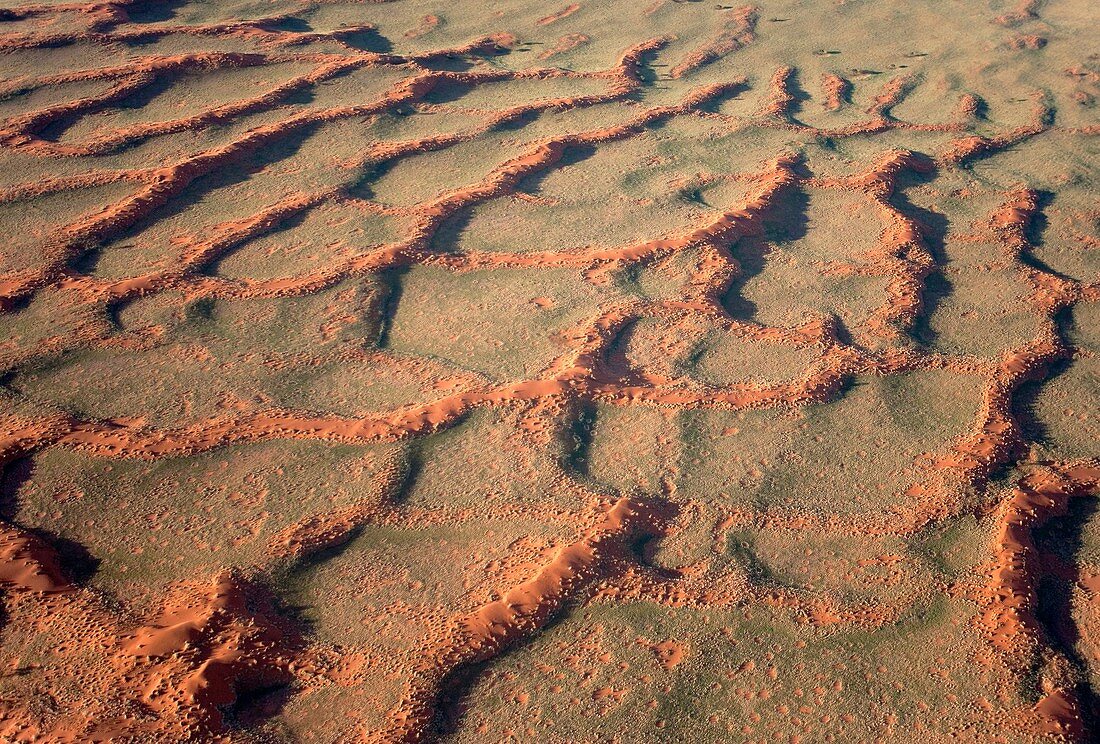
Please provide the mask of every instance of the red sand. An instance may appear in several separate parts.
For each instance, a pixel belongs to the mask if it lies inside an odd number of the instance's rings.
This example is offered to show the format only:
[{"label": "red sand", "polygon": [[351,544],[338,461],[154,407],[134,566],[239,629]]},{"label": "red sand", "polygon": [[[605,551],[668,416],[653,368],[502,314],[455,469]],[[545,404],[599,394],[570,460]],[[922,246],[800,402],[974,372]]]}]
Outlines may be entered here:
[{"label": "red sand", "polygon": [[[430,245],[445,220],[502,195],[515,195],[525,179],[556,167],[570,148],[630,139],[678,116],[723,122],[708,106],[747,84],[744,79],[692,87],[673,105],[633,108],[632,117],[617,125],[543,139],[473,182],[401,211],[411,221],[407,235],[314,271],[275,279],[228,280],[203,271],[232,248],[322,204],[337,202],[375,208],[338,187],[296,194],[181,243],[168,269],[121,279],[90,277],[71,268],[88,244],[122,235],[173,201],[192,183],[319,123],[362,118],[418,104],[439,85],[582,77],[607,83],[601,94],[538,100],[496,112],[472,131],[377,145],[348,169],[448,147],[530,114],[629,100],[640,88],[642,59],[667,47],[669,38],[653,38],[627,49],[609,70],[581,73],[556,69],[440,71],[417,65],[454,56],[492,54],[519,43],[504,33],[413,56],[365,52],[347,42],[368,25],[324,33],[271,30],[271,20],[115,29],[127,20],[125,2],[25,7],[11,12],[35,19],[68,9],[85,16],[86,31],[21,32],[0,36],[0,49],[11,51],[158,39],[177,34],[240,39],[262,44],[265,53],[208,52],[140,57],[132,65],[42,76],[40,85],[95,80],[110,82],[105,92],[4,119],[0,139],[9,151],[38,158],[98,157],[165,134],[200,131],[279,106],[295,94],[359,68],[408,64],[411,75],[375,100],[336,108],[304,110],[171,164],[130,170],[80,172],[17,184],[0,194],[0,203],[113,183],[133,184],[131,196],[59,227],[42,246],[42,268],[0,275],[0,308],[8,311],[45,290],[64,292],[74,305],[97,307],[171,289],[192,297],[243,298],[303,295],[378,271],[430,264],[456,271],[501,268],[572,268],[597,285],[618,268],[692,252],[700,256],[676,300],[632,300],[608,307],[569,333],[558,357],[532,378],[436,389],[435,397],[361,417],[275,409],[237,411],[178,427],[156,428],[139,421],[82,420],[66,415],[4,415],[0,465],[58,446],[105,458],[146,459],[194,454],[237,443],[276,440],[312,440],[371,443],[423,436],[449,427],[477,408],[556,410],[577,401],[679,408],[785,409],[834,399],[852,376],[944,369],[984,376],[982,404],[970,431],[927,459],[927,472],[951,475],[953,485],[984,486],[998,469],[1019,460],[1027,444],[1012,407],[1019,387],[1075,353],[1056,327],[1056,316],[1074,303],[1100,301],[1100,285],[1066,278],[1029,263],[1029,228],[1040,212],[1038,193],[1012,188],[981,229],[1031,291],[1025,303],[1042,324],[1035,337],[988,363],[951,357],[900,344],[924,310],[925,281],[936,268],[926,227],[907,216],[894,199],[901,177],[957,168],[1054,130],[1049,103],[1036,97],[1034,123],[993,134],[972,133],[983,102],[971,93],[960,97],[956,121],[916,125],[893,118],[916,79],[901,75],[884,84],[866,111],[868,119],[832,129],[815,129],[793,120],[795,67],[776,68],[754,119],[759,127],[841,138],[907,130],[958,135],[933,159],[905,150],[888,150],[855,175],[833,178],[805,176],[799,156],[779,152],[746,178],[746,194],[682,230],[616,246],[583,246],[553,251],[435,254]],[[225,708],[250,691],[299,679],[316,659],[260,589],[233,571],[173,586],[150,617],[109,607],[94,589],[74,582],[48,539],[6,522],[0,528],[0,586],[15,622],[43,616],[104,652],[108,665],[90,682],[88,706],[47,725],[18,701],[0,701],[0,734],[16,740],[87,741],[123,736],[210,740],[226,735]],[[521,566],[526,577],[471,613],[453,618],[427,651],[384,735],[392,741],[423,739],[441,690],[455,674],[538,632],[567,602],[588,597],[644,599],[675,606],[731,606],[745,597],[698,581],[690,565],[666,580],[636,573],[635,539],[671,533],[678,505],[668,492],[661,498],[620,497],[595,517],[562,515],[583,527],[546,562]],[[721,301],[742,268],[730,246],[763,233],[763,221],[787,195],[808,185],[861,194],[885,226],[858,271],[887,278],[886,292],[850,341],[842,340],[834,319],[813,319],[789,328],[733,321]],[[1008,668],[1022,680],[1030,673],[1028,654],[1046,641],[1035,613],[1042,570],[1031,532],[1100,488],[1100,465],[1085,461],[1044,463],[999,496],[987,581],[976,594],[981,610],[973,622]],[[821,358],[791,382],[715,385],[636,371],[611,351],[624,326],[641,318],[674,318],[702,316],[740,338],[821,346]],[[111,108],[167,73],[266,66],[283,62],[310,63],[314,69],[260,94],[173,120],[133,125],[65,145],[44,136],[52,125]],[[750,522],[859,535],[909,534],[959,511],[952,492],[933,483],[910,484],[906,505],[879,520],[780,514],[722,514],[714,533],[718,544],[735,524]],[[381,511],[372,502],[307,518],[278,533],[266,548],[272,558],[292,560],[341,545]],[[753,602],[790,609],[808,625],[877,627],[898,619],[897,607],[847,605],[777,589],[747,594]],[[713,33],[669,70],[677,80],[756,42],[757,8],[724,9]],[[1041,730],[1083,740],[1083,717],[1075,691],[1055,679],[1024,718]],[[669,638],[650,646],[657,661],[669,674],[691,663],[692,648]],[[821,79],[825,110],[838,111],[848,105],[853,83],[832,72]],[[569,32],[537,57],[545,60],[589,44],[589,35]],[[1011,28],[1037,19],[1039,3],[1030,0],[996,20]],[[67,339],[92,348],[120,342],[89,324]],[[433,34],[446,20],[430,14],[404,35],[409,39]],[[341,54],[301,54],[295,48],[317,39],[337,45]],[[584,10],[573,3],[534,22],[537,27],[558,23]],[[1021,33],[1009,45],[1038,52],[1046,38]],[[79,649],[59,647],[59,664],[83,665]],[[622,698],[624,692],[599,687],[598,699]],[[549,311],[554,302],[537,295],[530,303]]]}]

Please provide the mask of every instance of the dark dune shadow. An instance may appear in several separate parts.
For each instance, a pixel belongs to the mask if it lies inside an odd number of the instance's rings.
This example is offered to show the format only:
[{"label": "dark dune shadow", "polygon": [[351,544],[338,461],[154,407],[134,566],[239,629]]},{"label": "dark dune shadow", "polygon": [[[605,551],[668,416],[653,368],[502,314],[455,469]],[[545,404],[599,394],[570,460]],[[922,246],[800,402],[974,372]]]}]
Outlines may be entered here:
[{"label": "dark dune shadow", "polygon": [[21,528],[50,546],[57,554],[62,571],[68,580],[81,585],[92,579],[98,569],[100,562],[84,545],[48,529],[24,526],[19,524],[18,519],[20,493],[33,476],[35,468],[33,457],[24,457],[6,465],[0,478],[0,519]]},{"label": "dark dune shadow", "polygon": [[563,430],[563,450],[561,466],[564,471],[582,479],[590,479],[591,473],[589,465],[597,414],[595,405],[591,401],[581,400],[572,407],[570,418]]},{"label": "dark dune shadow", "polygon": [[[179,215],[188,208],[205,200],[214,191],[247,181],[252,175],[265,167],[295,154],[316,127],[311,127],[290,135],[284,140],[264,148],[256,154],[197,178],[172,199],[107,241],[116,243],[125,242],[161,221]],[[108,245],[100,244],[88,248],[80,253],[71,266],[84,274],[93,275],[97,270],[104,253],[112,248]]]},{"label": "dark dune shadow", "polygon": [[479,683],[494,664],[498,663],[507,655],[517,653],[533,644],[538,638],[560,626],[570,615],[569,610],[563,609],[548,620],[538,632],[515,642],[502,652],[493,658],[460,666],[449,673],[441,681],[439,691],[432,705],[434,716],[427,724],[426,733],[429,741],[446,741],[458,732],[470,706],[470,698]]},{"label": "dark dune shadow", "polygon": [[1027,381],[1019,387],[1013,399],[1012,411],[1023,431],[1024,436],[1030,441],[1043,445],[1050,445],[1051,441],[1048,428],[1037,412],[1038,401],[1043,391],[1049,384],[1069,371],[1072,366],[1071,360],[1061,360],[1052,365],[1044,379],[1037,381]]},{"label": "dark dune shadow", "polygon": [[[285,670],[258,665],[250,670],[241,671],[232,681],[234,698],[223,710],[226,728],[231,731],[252,729],[277,715],[297,690],[292,685],[294,674]],[[285,602],[267,579],[252,578],[245,581],[244,587],[247,607],[256,616],[268,621],[279,629],[278,641],[280,653],[292,655],[302,651],[307,646],[309,629]]]},{"label": "dark dune shadow", "polygon": [[802,111],[806,102],[812,101],[812,95],[806,91],[801,82],[801,74],[799,69],[794,68],[788,76],[788,90],[792,98],[792,102],[788,111],[788,116],[792,122],[802,126],[806,126],[797,117]]},{"label": "dark dune shadow", "polygon": [[[661,80],[657,70],[669,66],[656,63],[660,50],[647,50],[639,56],[636,68],[638,79],[640,83],[640,88],[647,88],[654,87]],[[640,101],[643,96],[642,90],[635,90],[628,96],[629,100]]]},{"label": "dark dune shadow", "polygon": [[[109,111],[119,109],[139,110],[147,105],[178,82],[182,76],[174,74],[158,74],[148,84],[144,85],[138,90],[104,108]],[[95,117],[100,110],[96,109],[89,112],[84,112],[71,116],[62,117],[37,130],[37,137],[49,142],[58,142],[68,130],[87,117]]]},{"label": "dark dune shadow", "polygon": [[[785,190],[767,211],[762,220],[763,234],[768,241],[780,245],[793,243],[807,236],[809,224],[809,197],[805,189]],[[801,163],[796,169],[796,174],[800,177],[807,177],[811,175]]]},{"label": "dark dune shadow", "polygon": [[14,523],[19,509],[19,493],[32,477],[34,472],[34,463],[32,457],[23,457],[12,462],[4,467],[0,476],[0,519]]},{"label": "dark dune shadow", "polygon": [[1045,239],[1049,226],[1049,219],[1046,214],[1047,208],[1054,202],[1055,194],[1047,190],[1038,190],[1037,195],[1037,210],[1030,222],[1025,233],[1026,238],[1032,249],[1023,252],[1020,259],[1022,263],[1031,268],[1054,275],[1062,279],[1071,280],[1070,276],[1052,268],[1035,255],[1034,250],[1042,248],[1045,244]]},{"label": "dark dune shadow", "polygon": [[537,192],[546,178],[554,171],[577,165],[597,154],[597,147],[593,145],[570,145],[564,151],[558,161],[548,168],[541,169],[523,178],[517,185],[517,190],[533,193]]},{"label": "dark dune shadow", "polygon": [[220,253],[216,257],[205,263],[201,272],[208,275],[218,275],[223,262],[255,241],[288,231],[300,226],[304,223],[309,214],[310,210],[304,210],[288,217],[276,223],[262,233],[247,240],[241,241]]},{"label": "dark dune shadow", "polygon": [[697,110],[704,113],[720,113],[720,108],[723,103],[727,101],[739,99],[742,94],[749,92],[752,88],[747,82],[737,84],[731,87],[720,95],[714,97],[703,104],[697,107]]},{"label": "dark dune shadow", "polygon": [[87,547],[77,541],[67,538],[49,530],[38,528],[31,528],[26,530],[51,546],[56,553],[65,578],[76,584],[85,584],[93,579],[99,568],[101,560],[92,554]]},{"label": "dark dune shadow", "polygon": [[[1081,638],[1080,630],[1073,616],[1073,590],[1075,582],[1071,579],[1046,573],[1040,580],[1037,587],[1038,601],[1036,615],[1051,644],[1066,657],[1077,673],[1079,680],[1075,690],[1080,702],[1080,707],[1086,732],[1095,733],[1100,722],[1100,696],[1089,682],[1089,664],[1080,646]],[[1083,536],[1085,525],[1097,515],[1100,503],[1096,497],[1080,497],[1070,501],[1066,515],[1054,519],[1035,531],[1035,542],[1042,552],[1054,555],[1078,571],[1085,546]]]},{"label": "dark dune shadow", "polygon": [[[763,236],[751,236],[743,238],[729,248],[742,269],[731,283],[721,301],[727,313],[733,318],[748,322],[755,322],[758,309],[752,301],[744,297],[742,293],[746,284],[764,271],[773,244],[780,247],[794,243],[806,236],[809,228],[809,197],[804,189],[786,190],[768,210],[762,221]],[[809,173],[805,165],[800,163],[794,172],[801,177],[808,177]]]},{"label": "dark dune shadow", "polygon": [[288,16],[259,24],[261,28],[266,30],[292,32],[297,33],[313,33],[315,30],[309,22],[301,18],[292,16]]},{"label": "dark dune shadow", "polygon": [[[1012,412],[1020,424],[1027,439],[1045,445],[1051,445],[1049,431],[1036,411],[1040,396],[1045,388],[1053,381],[1069,372],[1073,365],[1073,359],[1062,359],[1050,365],[1046,375],[1038,380],[1024,382],[1018,389],[1012,401]],[[1074,332],[1074,324],[1071,306],[1058,310],[1053,319],[1057,335],[1060,341],[1072,343]]]},{"label": "dark dune shadow", "polygon": [[446,80],[437,84],[425,95],[423,99],[426,103],[435,104],[443,104],[452,103],[459,100],[466,95],[477,88],[477,84]]},{"label": "dark dune shadow", "polygon": [[514,115],[499,122],[492,127],[492,131],[517,131],[521,130],[528,125],[538,120],[543,112],[537,111],[527,111],[518,115]]},{"label": "dark dune shadow", "polygon": [[[936,178],[935,171],[925,174],[908,171],[899,175],[896,189],[890,199],[890,204],[905,216],[918,224],[925,248],[929,251],[936,267],[925,280],[922,295],[922,308],[911,329],[909,336],[926,347],[934,346],[938,335],[929,321],[940,304],[954,292],[953,284],[942,269],[948,262],[946,247],[946,236],[950,226],[949,221],[944,214],[920,207],[912,203],[905,194],[906,189],[928,183]],[[923,154],[918,156],[928,159]]]},{"label": "dark dune shadow", "polygon": [[144,2],[131,3],[124,9],[130,23],[143,24],[164,23],[177,17],[180,9],[187,5],[187,0],[148,0]]},{"label": "dark dune shadow", "polygon": [[[465,209],[444,221],[431,239],[430,246],[433,251],[443,254],[461,253],[458,247],[461,244],[478,205]],[[568,146],[558,162],[549,167],[541,169],[520,180],[516,187],[517,192],[537,193],[543,180],[553,171],[579,164],[596,153],[595,146]]]},{"label": "dark dune shadow", "polygon": [[404,466],[396,482],[390,490],[389,503],[396,505],[406,505],[415,491],[419,478],[424,468],[423,445],[422,441],[414,441],[409,444]]},{"label": "dark dune shadow", "polygon": [[384,288],[384,295],[378,307],[378,327],[377,346],[381,349],[390,349],[390,338],[393,325],[403,292],[404,280],[409,271],[409,267],[396,266],[377,273],[376,276]]},{"label": "dark dune shadow", "polygon": [[341,33],[340,38],[344,42],[357,50],[376,53],[390,53],[394,50],[391,41],[373,28],[367,28]]},{"label": "dark dune shadow", "polygon": [[248,181],[254,174],[273,164],[295,155],[318,127],[312,125],[287,134],[283,139],[269,144],[231,164],[216,169],[208,174],[197,177],[176,196],[116,236],[115,240],[127,240],[159,222],[179,215],[191,207],[207,199],[214,191]]}]

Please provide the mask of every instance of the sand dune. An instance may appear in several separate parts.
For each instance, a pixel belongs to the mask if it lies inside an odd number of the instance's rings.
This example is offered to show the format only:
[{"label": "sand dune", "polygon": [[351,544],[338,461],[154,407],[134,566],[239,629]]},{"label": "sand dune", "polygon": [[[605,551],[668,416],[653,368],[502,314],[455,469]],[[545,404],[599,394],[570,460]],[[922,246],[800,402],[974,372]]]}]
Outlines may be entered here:
[{"label": "sand dune", "polygon": [[1097,14],[1079,0],[916,7],[900,3],[513,3],[500,7],[344,0],[219,3],[114,1],[10,5],[0,12],[0,475],[0,739],[7,741],[1093,741],[1100,727],[1097,385],[1100,222],[1095,179],[1100,69],[1085,48]]}]

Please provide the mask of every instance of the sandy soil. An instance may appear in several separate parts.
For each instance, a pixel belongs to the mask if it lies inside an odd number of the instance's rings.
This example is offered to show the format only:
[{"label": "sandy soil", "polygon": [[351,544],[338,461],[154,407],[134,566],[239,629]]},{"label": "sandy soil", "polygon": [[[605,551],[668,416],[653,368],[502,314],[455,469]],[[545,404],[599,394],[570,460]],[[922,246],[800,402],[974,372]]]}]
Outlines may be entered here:
[{"label": "sandy soil", "polygon": [[0,460],[0,739],[13,742],[864,741],[1087,742],[1100,736],[1100,227],[1097,8],[1083,0],[768,3],[628,2],[437,4],[407,0],[0,2]]}]

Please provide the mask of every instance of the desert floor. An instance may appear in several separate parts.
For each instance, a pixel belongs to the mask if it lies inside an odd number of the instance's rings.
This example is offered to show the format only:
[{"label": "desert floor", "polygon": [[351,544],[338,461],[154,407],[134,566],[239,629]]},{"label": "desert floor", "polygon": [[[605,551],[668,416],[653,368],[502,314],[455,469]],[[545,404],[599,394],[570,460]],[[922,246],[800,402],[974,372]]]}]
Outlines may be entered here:
[{"label": "desert floor", "polygon": [[1100,740],[1100,10],[1094,0],[765,0],[756,6],[684,1],[114,0],[4,3],[0,13],[0,740],[7,742],[1027,742]]}]

